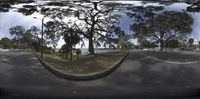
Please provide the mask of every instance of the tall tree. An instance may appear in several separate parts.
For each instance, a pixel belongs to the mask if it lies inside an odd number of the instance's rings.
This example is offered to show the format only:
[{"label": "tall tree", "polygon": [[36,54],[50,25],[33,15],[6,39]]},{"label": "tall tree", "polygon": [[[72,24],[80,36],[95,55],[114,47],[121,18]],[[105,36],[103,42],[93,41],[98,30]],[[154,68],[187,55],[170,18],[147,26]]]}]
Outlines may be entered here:
[{"label": "tall tree", "polygon": [[[90,53],[91,54],[95,54],[94,51],[94,43],[98,44],[97,43],[96,41],[100,40],[98,39],[103,39],[103,41],[109,41],[109,37],[105,34],[109,33],[113,33],[110,31],[112,30],[111,26],[115,26],[118,22],[117,20],[121,17],[117,14],[119,13],[114,13],[112,12],[117,11],[113,9],[117,6],[119,7],[121,5],[113,4],[115,3],[109,4],[101,2],[87,2],[87,4],[83,3],[75,3],[71,5],[70,5],[68,9],[56,8],[43,8],[41,9],[41,13],[51,17],[52,18],[53,18],[61,23],[65,24],[63,25],[68,25],[67,27],[73,26],[75,23],[77,26],[77,28],[84,32],[80,32],[89,42],[88,41],[89,45],[88,50]],[[68,17],[68,21],[67,23],[65,17]]]},{"label": "tall tree", "polygon": [[[140,17],[140,21],[131,25],[132,32],[133,30],[135,34],[133,34],[137,37],[154,40],[159,42],[160,44],[161,50],[160,48],[161,52],[165,46],[166,42],[167,42],[172,39],[182,39],[188,37],[191,33],[192,29],[193,19],[190,15],[185,12],[167,11],[164,12],[160,14],[151,13],[152,15],[143,17],[145,16]],[[141,18],[145,18],[146,19],[141,19]]]},{"label": "tall tree", "polygon": [[48,22],[47,22],[44,24],[45,28],[44,32],[44,36],[47,44],[53,45],[54,49],[56,48],[57,44],[57,43],[60,39],[60,36],[63,34],[60,34],[64,31],[63,30],[61,26],[63,26],[57,21],[50,21]]},{"label": "tall tree", "polygon": [[[29,35],[28,37],[30,37],[31,35],[31,40],[27,42],[30,42],[28,43],[32,45],[28,45],[30,46],[34,49],[36,50],[34,51],[39,51],[40,49],[40,44],[41,40],[40,42],[41,39],[40,34],[41,36],[40,30],[41,29],[39,29],[35,26],[33,26],[27,30],[26,29],[26,33],[30,34]],[[30,38],[29,38],[29,39],[30,39]]]},{"label": "tall tree", "polygon": [[[25,33],[25,28],[22,26],[16,26],[9,29],[11,35],[15,38],[16,38],[17,42],[17,46],[18,48],[22,47],[22,39]],[[20,42],[20,47],[19,45]]]}]

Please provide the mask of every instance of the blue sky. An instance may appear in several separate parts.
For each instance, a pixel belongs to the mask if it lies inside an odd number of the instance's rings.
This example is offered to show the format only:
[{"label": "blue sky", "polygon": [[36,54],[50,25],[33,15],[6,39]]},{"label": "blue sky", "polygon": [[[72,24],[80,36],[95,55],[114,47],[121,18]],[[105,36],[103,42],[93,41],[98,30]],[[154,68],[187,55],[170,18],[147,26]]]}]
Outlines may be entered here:
[{"label": "blue sky", "polygon": [[30,28],[31,26],[35,26],[40,27],[41,23],[41,22],[42,21],[31,18],[35,15],[29,16],[27,17],[20,13],[14,12],[8,12],[6,13],[0,13],[0,38],[5,37],[10,37],[9,30],[9,28],[17,25],[21,25],[25,27],[26,28]]},{"label": "blue sky", "polygon": [[[0,13],[0,38],[5,37],[11,37],[9,33],[9,28],[17,25],[21,25],[25,27],[26,29],[31,27],[32,26],[36,26],[40,28],[41,26],[41,20],[35,19],[32,17],[37,17],[41,18],[43,16],[37,13],[32,14],[34,15],[28,16],[24,16],[23,14],[11,11],[10,12],[2,13]],[[196,38],[194,39],[200,40],[200,13],[190,13],[190,15],[194,18],[193,31],[191,37]],[[129,18],[128,16],[124,15],[120,22],[120,25],[122,29],[123,30],[127,33],[131,33],[133,31],[130,31],[130,24],[134,23],[133,18]],[[165,10],[172,11],[178,11],[185,10],[188,5],[184,3],[176,3],[165,7]],[[133,3],[138,6],[141,5],[141,2],[137,1],[127,2],[129,3]],[[143,5],[146,6],[153,5],[155,6],[159,6],[159,4],[157,3],[150,3]],[[65,43],[63,42],[65,41],[61,40],[58,47]],[[47,21],[48,21],[48,19],[44,20]],[[136,42],[135,40],[134,42]]]},{"label": "blue sky", "polygon": [[[200,13],[189,13],[193,18],[194,19],[194,23],[192,27],[193,27],[193,30],[191,34],[191,37],[195,39],[200,41]],[[131,33],[133,31],[130,31],[130,25],[133,24],[134,20],[133,18],[129,18],[128,16],[124,15],[120,22],[121,22],[120,25],[120,26],[122,29],[123,30],[127,33]],[[183,3],[174,3],[174,4],[164,7],[164,10],[162,11],[179,11],[186,10],[186,9],[188,5],[189,4]],[[150,3],[143,6],[147,6],[152,5],[157,6],[161,6],[157,3]],[[137,3],[137,5],[139,5],[138,3],[140,3],[141,2],[137,2]]]}]

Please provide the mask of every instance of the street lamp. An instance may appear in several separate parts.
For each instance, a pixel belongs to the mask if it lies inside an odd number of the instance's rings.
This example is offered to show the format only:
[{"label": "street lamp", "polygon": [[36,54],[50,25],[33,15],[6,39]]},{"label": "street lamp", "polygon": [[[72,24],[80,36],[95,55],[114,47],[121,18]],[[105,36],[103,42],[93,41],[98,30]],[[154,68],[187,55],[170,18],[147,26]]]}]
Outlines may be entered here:
[{"label": "street lamp", "polygon": [[43,58],[43,35],[44,35],[43,31],[44,19],[45,18],[40,19],[36,17],[32,17],[35,19],[38,19],[42,21],[41,28],[42,28],[41,33],[42,33],[41,38],[41,58]]}]

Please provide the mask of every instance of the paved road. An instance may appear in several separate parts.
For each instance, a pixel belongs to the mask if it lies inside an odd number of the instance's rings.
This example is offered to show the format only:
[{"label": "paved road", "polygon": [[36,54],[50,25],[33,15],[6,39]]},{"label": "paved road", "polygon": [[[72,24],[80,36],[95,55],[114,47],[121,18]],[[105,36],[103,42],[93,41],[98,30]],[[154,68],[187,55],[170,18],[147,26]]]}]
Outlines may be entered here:
[{"label": "paved road", "polygon": [[100,98],[104,97],[116,96],[117,98],[127,96],[132,96],[136,97],[145,96],[184,96],[191,95],[195,94],[200,86],[200,64],[199,62],[191,64],[173,64],[162,61],[156,60],[152,58],[147,56],[144,52],[132,51],[118,69],[110,75],[105,77],[101,79],[89,81],[72,81],[57,77],[47,70],[42,66],[34,55],[27,52],[10,52],[4,53],[0,52],[0,86],[5,94],[3,98],[12,97],[20,97],[24,96],[39,97],[76,97],[74,98],[80,97],[84,98],[85,97],[100,97]]}]

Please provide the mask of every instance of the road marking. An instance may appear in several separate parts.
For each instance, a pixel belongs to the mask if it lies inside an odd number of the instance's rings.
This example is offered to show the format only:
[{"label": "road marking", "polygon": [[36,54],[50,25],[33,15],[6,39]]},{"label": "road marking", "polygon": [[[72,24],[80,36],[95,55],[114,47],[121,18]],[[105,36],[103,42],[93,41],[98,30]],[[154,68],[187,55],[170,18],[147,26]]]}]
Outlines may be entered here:
[{"label": "road marking", "polygon": [[138,53],[147,57],[145,58],[148,58],[159,61],[171,64],[175,64],[179,65],[184,64],[182,65],[190,64],[194,64],[200,62],[200,61],[196,61],[188,62],[183,62],[171,61],[167,61],[163,60],[150,56],[140,53]]}]

